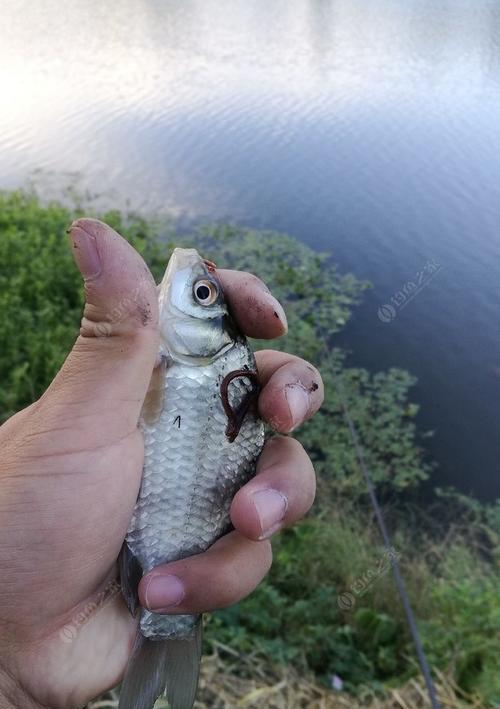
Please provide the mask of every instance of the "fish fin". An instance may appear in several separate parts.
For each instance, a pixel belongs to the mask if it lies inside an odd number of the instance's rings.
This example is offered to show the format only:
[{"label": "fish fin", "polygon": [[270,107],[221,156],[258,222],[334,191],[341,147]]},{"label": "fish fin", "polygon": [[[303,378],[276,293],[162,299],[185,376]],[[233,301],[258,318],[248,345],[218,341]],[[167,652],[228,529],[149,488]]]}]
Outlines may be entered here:
[{"label": "fish fin", "polygon": [[167,367],[166,357],[162,356],[159,363],[153,370],[148,388],[142,408],[141,413],[141,417],[146,425],[153,425],[158,419],[162,411],[165,385],[165,375]]},{"label": "fish fin", "polygon": [[167,647],[167,641],[147,639],[138,631],[132,654],[129,660],[120,692],[118,709],[153,709],[156,699],[164,692],[166,680],[166,671],[167,663],[166,659]]},{"label": "fish fin", "polygon": [[138,594],[138,586],[143,574],[142,569],[138,560],[132,553],[126,542],[124,542],[118,560],[119,565],[120,581],[123,598],[131,614],[135,616],[139,605]]},{"label": "fish fin", "polygon": [[156,700],[165,690],[169,704],[169,709],[192,709],[195,699],[198,683],[201,653],[202,623],[198,622],[195,627],[193,636],[183,639],[153,640],[143,637],[139,630],[135,645],[121,687],[118,709],[153,709]]},{"label": "fish fin", "polygon": [[202,625],[201,617],[194,629],[194,633],[191,637],[183,639],[169,639],[164,641],[167,647],[166,686],[166,695],[171,709],[192,709],[194,703],[198,685],[202,644]]}]

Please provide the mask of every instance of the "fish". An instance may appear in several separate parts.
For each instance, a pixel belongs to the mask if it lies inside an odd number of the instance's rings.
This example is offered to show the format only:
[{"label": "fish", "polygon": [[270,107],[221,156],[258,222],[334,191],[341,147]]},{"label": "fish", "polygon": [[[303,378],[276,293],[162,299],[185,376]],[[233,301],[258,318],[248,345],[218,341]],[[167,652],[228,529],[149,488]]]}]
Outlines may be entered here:
[{"label": "fish", "polygon": [[264,443],[264,425],[257,408],[259,385],[254,354],[231,314],[214,264],[203,259],[195,249],[175,248],[158,289],[160,342],[157,360],[138,423],[144,439],[144,463],[140,490],[119,559],[122,594],[131,613],[140,615],[137,636],[121,687],[119,709],[152,709],[156,699],[165,692],[171,709],[191,709],[196,695],[201,654],[202,617],[188,614],[166,615],[139,608],[137,590],[142,575],[159,565],[204,552],[219,538],[231,529],[229,510],[234,495],[255,473],[256,463]]}]

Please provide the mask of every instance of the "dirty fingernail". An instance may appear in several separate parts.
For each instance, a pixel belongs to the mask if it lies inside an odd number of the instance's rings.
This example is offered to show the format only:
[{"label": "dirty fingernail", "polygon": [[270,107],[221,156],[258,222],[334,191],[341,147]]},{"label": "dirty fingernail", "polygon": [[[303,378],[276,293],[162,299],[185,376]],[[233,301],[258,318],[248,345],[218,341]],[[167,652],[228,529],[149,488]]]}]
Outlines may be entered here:
[{"label": "dirty fingernail", "polygon": [[180,604],[185,595],[185,590],[183,582],[176,575],[158,575],[151,578],[145,590],[145,597],[146,605],[150,610],[158,612],[167,610]]},{"label": "dirty fingernail", "polygon": [[69,230],[69,234],[72,245],[73,255],[77,266],[85,280],[88,280],[97,277],[101,271],[101,263],[95,238],[77,225],[72,225]]},{"label": "dirty fingernail", "polygon": [[253,501],[259,520],[262,533],[258,539],[265,539],[279,529],[284,518],[288,505],[288,499],[281,493],[272,489],[266,489],[253,493]]},{"label": "dirty fingernail", "polygon": [[310,407],[310,398],[306,389],[300,384],[291,384],[286,386],[285,391],[285,395],[289,409],[292,422],[293,422],[291,431],[302,422],[308,414]]}]

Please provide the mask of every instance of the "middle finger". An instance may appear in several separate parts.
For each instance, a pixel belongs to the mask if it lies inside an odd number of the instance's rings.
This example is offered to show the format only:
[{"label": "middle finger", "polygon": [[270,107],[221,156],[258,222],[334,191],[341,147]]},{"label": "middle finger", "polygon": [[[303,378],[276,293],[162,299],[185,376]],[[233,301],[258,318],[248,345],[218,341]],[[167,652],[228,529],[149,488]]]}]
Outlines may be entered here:
[{"label": "middle finger", "polygon": [[301,444],[295,439],[288,437],[274,437],[267,442],[258,461],[256,476],[236,493],[230,509],[231,521],[236,529],[251,540],[265,540],[281,528],[297,521],[308,511],[314,500],[316,483],[314,470],[311,461]]}]

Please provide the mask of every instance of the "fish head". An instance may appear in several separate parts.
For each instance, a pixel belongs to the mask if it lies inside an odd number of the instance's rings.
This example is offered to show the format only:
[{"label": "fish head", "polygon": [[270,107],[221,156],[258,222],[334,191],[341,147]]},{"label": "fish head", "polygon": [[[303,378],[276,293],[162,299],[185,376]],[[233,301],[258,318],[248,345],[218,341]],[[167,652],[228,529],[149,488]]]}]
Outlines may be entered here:
[{"label": "fish head", "polygon": [[237,332],[229,314],[221,285],[212,267],[203,260],[195,249],[175,248],[171,256],[165,274],[159,287],[159,311],[161,346],[161,352],[177,360],[197,364],[202,364],[213,360],[222,354],[234,344]]}]

